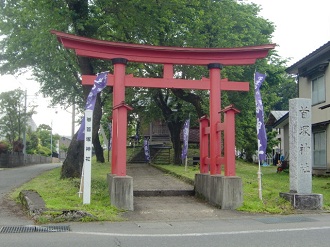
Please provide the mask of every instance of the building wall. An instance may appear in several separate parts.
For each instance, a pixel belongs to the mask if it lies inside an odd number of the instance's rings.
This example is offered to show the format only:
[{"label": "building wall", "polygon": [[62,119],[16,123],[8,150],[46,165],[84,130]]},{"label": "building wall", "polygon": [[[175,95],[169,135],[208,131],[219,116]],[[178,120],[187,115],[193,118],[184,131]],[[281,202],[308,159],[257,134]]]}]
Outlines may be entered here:
[{"label": "building wall", "polygon": [[[330,121],[330,106],[324,109],[320,109],[320,107],[325,106],[330,104],[330,66],[328,66],[324,73],[325,83],[325,102],[320,103],[312,106],[312,124],[316,125],[314,124]],[[299,77],[299,98],[311,98],[312,92],[311,79],[312,81],[313,77]],[[326,127],[327,148],[326,151],[327,166],[326,171],[330,171],[330,127],[329,123]],[[313,174],[324,174],[324,169],[313,169]]]},{"label": "building wall", "polygon": [[[325,105],[330,104],[330,69],[329,65],[325,72],[325,76],[326,92],[326,102],[322,103],[312,106],[312,121],[313,125],[315,123],[322,122],[330,120],[330,107],[327,108],[322,110],[318,108]],[[309,81],[309,86],[311,89],[311,84]]]},{"label": "building wall", "polygon": [[328,125],[326,129],[327,137],[326,136],[327,140],[327,155],[326,153],[327,157],[327,171],[330,171],[330,125]]},{"label": "building wall", "polygon": [[309,78],[305,77],[299,77],[299,98],[311,98],[311,85],[309,81]]},{"label": "building wall", "polygon": [[[328,66],[324,74],[325,78],[326,101],[323,103],[318,104],[312,106],[312,124],[329,121],[330,119],[330,107],[328,107],[324,109],[318,109],[322,106],[325,106],[329,104],[330,104],[330,67]],[[328,124],[326,127],[327,148],[326,151],[326,161],[327,159],[326,171],[330,171],[330,127]],[[323,172],[322,171],[314,170],[314,174],[319,174],[317,173],[323,174]]]},{"label": "building wall", "polygon": [[[322,103],[318,104],[312,106],[312,124],[313,124],[330,120],[330,107],[322,110],[318,108],[320,107],[329,104],[330,104],[330,66],[328,66],[325,72],[326,93],[326,101]],[[311,98],[312,92],[311,80],[314,78],[303,77],[299,77],[299,98]]]},{"label": "building wall", "polygon": [[[313,174],[316,175],[324,175],[329,173],[330,171],[330,125],[328,124],[325,129],[326,131],[326,169],[318,168],[313,168]],[[312,162],[313,160],[313,155],[312,157]],[[313,142],[313,139],[312,140]],[[313,150],[312,151],[313,153]]]},{"label": "building wall", "polygon": [[288,158],[289,152],[289,124],[285,124],[287,125],[283,126],[283,140],[284,138],[283,143],[284,141],[283,146],[284,150],[283,150],[285,155],[285,159],[288,160],[289,156]]}]

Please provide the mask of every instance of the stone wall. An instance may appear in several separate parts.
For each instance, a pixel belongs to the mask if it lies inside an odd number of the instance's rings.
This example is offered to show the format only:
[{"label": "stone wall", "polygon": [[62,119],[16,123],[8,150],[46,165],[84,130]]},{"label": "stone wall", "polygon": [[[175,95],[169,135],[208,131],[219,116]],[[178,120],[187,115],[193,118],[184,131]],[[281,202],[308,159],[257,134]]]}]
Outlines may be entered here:
[{"label": "stone wall", "polygon": [[8,153],[4,154],[0,154],[0,168],[8,168],[24,166],[28,165],[37,164],[52,163],[52,161],[51,157],[36,155],[27,154],[25,155],[21,153]]}]

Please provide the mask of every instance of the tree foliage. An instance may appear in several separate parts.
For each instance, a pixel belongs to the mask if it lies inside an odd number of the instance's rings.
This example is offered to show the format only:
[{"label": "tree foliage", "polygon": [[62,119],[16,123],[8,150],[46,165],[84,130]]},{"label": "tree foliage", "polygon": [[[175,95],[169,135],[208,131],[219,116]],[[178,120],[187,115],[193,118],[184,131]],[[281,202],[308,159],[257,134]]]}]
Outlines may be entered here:
[{"label": "tree foliage", "polygon": [[27,120],[32,117],[34,112],[33,108],[27,109],[24,103],[24,99],[25,95],[24,91],[20,89],[15,90],[1,93],[0,96],[0,133],[10,144],[12,149],[14,142],[19,140],[22,141],[23,139],[23,134],[27,129]]},{"label": "tree foliage", "polygon": [[[81,88],[81,74],[92,74],[112,68],[109,62],[83,57],[76,57],[72,51],[62,48],[56,39],[50,34],[50,30],[54,29],[83,36],[105,40],[165,46],[196,47],[239,47],[270,43],[274,27],[273,23],[258,16],[260,9],[256,4],[239,3],[233,0],[200,1],[194,0],[62,0],[55,1],[47,0],[27,1],[23,0],[4,0],[0,9],[0,34],[4,36],[0,43],[2,53],[0,64],[0,73],[15,73],[25,69],[31,69],[35,78],[40,82],[42,94],[53,97],[53,102],[68,105],[78,101],[80,106],[91,88]],[[268,76],[262,90],[266,91],[268,96],[263,98],[266,112],[275,107],[279,109],[286,106],[286,99],[290,97],[294,85],[290,79],[285,76],[284,66],[285,62],[275,56],[257,62],[257,66],[245,66],[225,67],[222,71],[222,76],[234,81],[250,81],[250,92],[222,92],[222,106],[233,103],[241,112],[237,118],[237,147],[254,152],[256,144],[256,137],[253,86],[253,74],[256,69],[261,72],[266,72]],[[190,114],[196,121],[192,121],[192,126],[201,115],[208,114],[208,92],[177,89],[155,89],[149,90],[136,88],[127,90],[127,100],[135,109],[134,113],[146,119],[161,117],[167,122],[170,129],[175,152],[175,163],[179,163],[180,145],[179,134],[185,118]],[[80,176],[83,152],[81,143],[73,140],[68,153],[68,157],[63,166],[62,177]],[[98,160],[102,161],[102,149],[97,134],[102,113],[101,106],[111,109],[111,103],[107,103],[110,98],[105,94],[113,91],[105,90],[102,96],[103,102],[99,96],[94,113],[93,144],[96,149]],[[127,72],[146,77],[162,77],[162,68],[157,65],[128,63]],[[178,78],[199,79],[203,76],[208,76],[207,68],[176,65],[175,74]]]}]

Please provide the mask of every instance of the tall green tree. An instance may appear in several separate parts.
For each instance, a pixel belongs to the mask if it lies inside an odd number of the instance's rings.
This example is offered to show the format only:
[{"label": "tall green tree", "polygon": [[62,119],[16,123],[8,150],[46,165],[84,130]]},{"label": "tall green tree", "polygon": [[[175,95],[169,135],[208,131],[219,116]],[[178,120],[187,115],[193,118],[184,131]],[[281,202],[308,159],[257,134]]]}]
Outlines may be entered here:
[{"label": "tall green tree", "polygon": [[[143,4],[139,6],[146,13],[142,18],[144,23],[148,22],[155,34],[151,34],[150,29],[146,29],[146,25],[141,26],[137,19],[132,19],[135,28],[132,36],[144,41],[144,43],[169,46],[216,47],[236,47],[271,43],[271,35],[275,27],[268,21],[258,17],[259,7],[253,4],[239,4],[235,1],[225,0],[223,1],[176,1],[170,2],[157,1],[152,4],[153,8],[148,8]],[[208,92],[198,92],[189,90],[175,89],[165,90],[149,90],[149,96],[161,110],[164,121],[168,124],[174,149],[174,164],[180,164],[181,145],[179,134],[185,119],[193,109],[198,117],[208,113]],[[252,116],[254,104],[253,96],[253,90],[249,100],[242,99],[247,93],[223,93],[223,105],[233,103],[240,106],[241,114],[248,117],[249,121],[242,125],[238,124],[237,128],[242,129],[242,140],[246,135],[245,129],[249,127],[251,136],[255,141],[256,137]],[[239,67],[225,67],[221,73],[230,80],[249,81],[253,80],[254,66]],[[199,79],[203,76],[209,76],[206,68],[187,66],[176,66],[176,74],[185,79]],[[162,72],[153,66],[145,66],[140,74],[152,77],[162,76]],[[242,141],[242,144],[252,146],[248,142]],[[253,89],[253,81],[250,88]],[[187,109],[186,113],[181,109]]]},{"label": "tall green tree", "polygon": [[[61,104],[65,107],[74,103],[82,106],[85,99],[92,87],[81,87],[81,74],[94,74],[103,69],[100,66],[94,65],[91,59],[80,57],[76,57],[72,51],[62,48],[54,36],[50,34],[50,30],[54,29],[77,34],[82,36],[97,37],[98,28],[101,24],[98,20],[98,8],[91,1],[85,0],[62,0],[58,1],[44,0],[33,1],[15,0],[1,1],[0,16],[0,33],[3,38],[0,42],[2,52],[0,70],[1,74],[8,73],[20,73],[26,69],[31,70],[34,77],[40,83],[42,95],[52,97],[52,104]],[[81,169],[83,161],[83,143],[76,141],[74,137],[67,158],[64,162],[61,177],[79,177],[81,173]],[[96,153],[98,161],[104,162],[103,151],[97,134],[100,120],[102,114],[100,102],[98,97],[94,112],[93,143]]]},{"label": "tall green tree", "polygon": [[[81,74],[94,74],[101,71],[113,69],[108,61],[101,61],[84,57],[76,57],[72,51],[63,49],[49,31],[53,29],[88,37],[112,41],[168,46],[199,47],[235,47],[270,43],[274,27],[272,23],[258,16],[260,8],[254,4],[237,3],[233,0],[202,1],[198,0],[64,0],[55,1],[47,0],[27,1],[23,0],[9,0],[1,2],[0,15],[0,34],[4,36],[0,43],[2,49],[0,69],[0,73],[15,73],[27,68],[31,69],[36,79],[40,82],[41,90],[44,95],[53,97],[53,103],[59,103],[69,105],[73,102],[80,102],[81,106],[90,89],[87,87],[81,88]],[[158,113],[166,120],[171,131],[175,150],[175,163],[180,163],[179,156],[181,146],[177,144],[179,139],[178,133],[183,123],[183,118],[190,108],[196,110],[196,117],[207,113],[207,92],[200,92],[177,89],[164,90],[160,89],[144,91],[150,100],[147,108],[154,109],[154,104],[159,107]],[[61,177],[76,177],[81,175],[83,144],[74,139],[68,151],[68,155],[62,167]],[[252,96],[244,92],[241,97],[224,93],[222,101],[240,105],[241,115],[251,120],[253,103]],[[105,161],[97,133],[102,113],[101,107],[105,103],[98,97],[94,113],[93,144],[99,161]],[[223,75],[232,80],[251,81],[255,67],[246,67],[224,68]],[[162,76],[161,70],[158,66],[129,64],[127,69],[131,73],[139,75],[154,77]],[[200,79],[201,75],[208,76],[207,68],[176,66],[177,77]],[[237,129],[253,126],[253,121],[247,121],[243,125],[238,124]],[[132,103],[139,102],[131,97]],[[137,109],[141,109],[138,105],[134,105]]]},{"label": "tall green tree", "polygon": [[27,129],[27,119],[31,117],[34,112],[33,108],[29,109],[25,109],[24,100],[25,95],[24,91],[20,89],[15,90],[1,93],[0,96],[0,131],[1,135],[5,137],[12,147],[15,141],[21,141],[22,143],[23,138],[23,134]]},{"label": "tall green tree", "polygon": [[56,144],[60,137],[58,134],[56,134],[52,133],[52,127],[48,125],[44,124],[42,124],[38,126],[36,133],[36,135],[38,139],[38,147],[35,153],[40,154],[47,156],[49,156],[53,153],[51,152],[56,152]]},{"label": "tall green tree", "polygon": [[36,154],[38,149],[39,144],[39,140],[36,132],[31,130],[31,128],[28,128],[26,138],[26,153],[29,154]]}]

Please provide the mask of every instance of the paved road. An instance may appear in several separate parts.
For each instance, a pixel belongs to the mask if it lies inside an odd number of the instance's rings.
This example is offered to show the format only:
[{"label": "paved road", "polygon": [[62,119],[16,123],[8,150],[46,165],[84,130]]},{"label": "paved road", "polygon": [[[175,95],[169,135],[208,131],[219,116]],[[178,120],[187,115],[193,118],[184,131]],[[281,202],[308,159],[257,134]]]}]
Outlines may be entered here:
[{"label": "paved road", "polygon": [[16,168],[9,168],[4,169],[0,168],[0,227],[6,225],[20,225],[33,224],[33,221],[27,218],[20,208],[16,204],[11,201],[6,199],[6,195],[13,189],[21,185],[30,180],[38,175],[43,172],[60,166],[60,164],[42,164],[38,165],[34,165]]},{"label": "paved road", "polygon": [[[15,246],[44,246],[51,247],[55,246],[68,247],[76,246],[139,247],[155,246],[159,247],[172,246],[187,246],[192,247],[206,246],[210,247],[221,246],[231,247],[235,246],[256,247],[261,246],[276,247],[280,246],[305,247],[310,246],[321,247],[329,246],[330,240],[330,215],[323,212],[311,214],[302,214],[286,216],[245,214],[234,211],[225,211],[217,209],[188,196],[189,197],[135,197],[135,203],[136,211],[125,214],[127,221],[119,222],[73,223],[66,223],[55,225],[72,228],[70,232],[54,233],[0,233],[0,247]],[[53,168],[49,165],[43,165],[4,170],[0,170],[0,200],[3,205],[3,195],[15,187],[43,171]],[[2,205],[0,212],[0,226],[25,226],[34,223],[25,217],[14,214]],[[156,181],[152,170],[148,170],[152,181]],[[149,177],[144,173],[144,180]],[[161,178],[162,184],[166,183]],[[168,176],[162,174],[156,176]]]},{"label": "paved road", "polygon": [[170,221],[160,222],[154,221],[132,222],[106,223],[92,223],[80,224],[76,223],[70,224],[73,231],[62,233],[35,233],[13,234],[0,234],[0,246],[4,247],[15,246],[21,246],[30,247],[38,246],[57,247],[55,246],[68,247],[77,246],[82,247],[86,246],[111,247],[157,247],[180,246],[198,247],[202,246],[215,247],[223,246],[226,247],[236,247],[240,246],[249,247],[277,247],[281,246],[300,247],[328,247],[330,242],[330,219],[329,215],[300,215],[299,217],[295,216],[283,216],[251,217],[239,219],[209,220],[183,221]]}]

